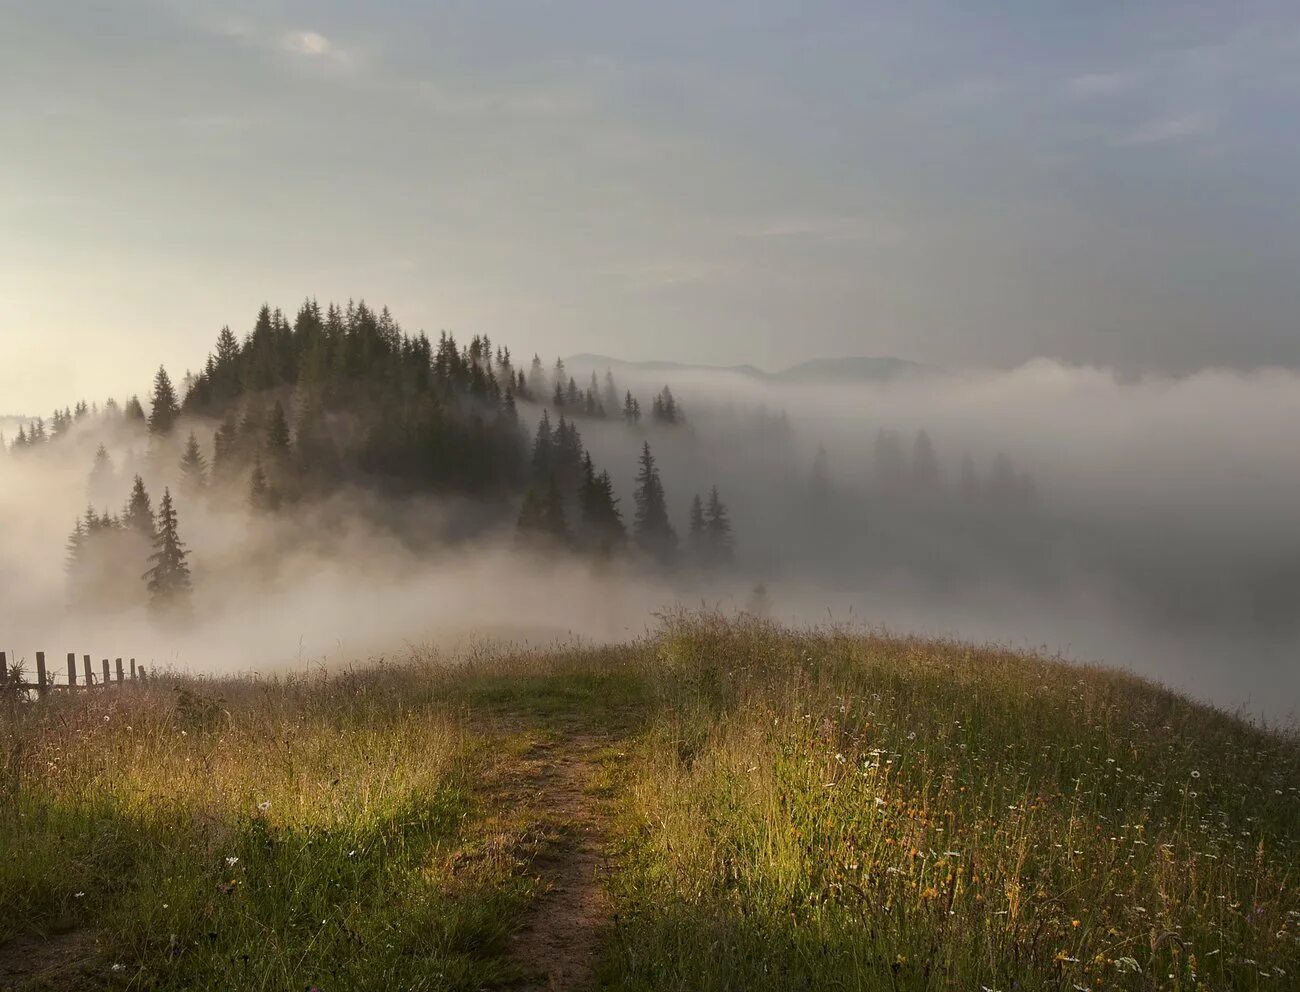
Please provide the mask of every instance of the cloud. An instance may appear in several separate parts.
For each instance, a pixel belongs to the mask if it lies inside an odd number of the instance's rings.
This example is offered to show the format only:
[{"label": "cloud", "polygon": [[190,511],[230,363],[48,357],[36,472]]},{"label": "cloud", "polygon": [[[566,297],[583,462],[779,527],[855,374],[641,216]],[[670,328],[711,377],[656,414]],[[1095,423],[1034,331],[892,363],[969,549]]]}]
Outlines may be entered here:
[{"label": "cloud", "polygon": [[304,30],[289,32],[282,37],[280,45],[282,50],[292,54],[308,58],[321,59],[342,63],[352,62],[352,55],[341,49],[325,36],[315,31]]},{"label": "cloud", "polygon": [[1217,129],[1218,123],[1216,118],[1208,113],[1192,112],[1183,114],[1151,120],[1117,139],[1116,144],[1123,145],[1148,145],[1172,142],[1212,135]]}]

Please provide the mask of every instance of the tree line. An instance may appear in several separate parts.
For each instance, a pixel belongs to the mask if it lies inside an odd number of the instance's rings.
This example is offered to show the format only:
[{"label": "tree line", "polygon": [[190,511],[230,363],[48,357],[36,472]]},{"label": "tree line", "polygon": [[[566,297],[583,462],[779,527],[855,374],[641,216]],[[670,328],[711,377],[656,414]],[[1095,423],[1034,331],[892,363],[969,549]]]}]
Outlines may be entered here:
[{"label": "tree line", "polygon": [[[406,334],[385,308],[375,312],[363,302],[324,307],[308,299],[292,321],[265,304],[242,339],[224,326],[198,374],[187,374],[178,388],[165,368],[156,371],[148,409],[138,398],[96,406],[82,402],[21,427],[9,451],[36,449],[69,433],[73,425],[88,418],[138,429],[154,441],[151,452],[171,450],[185,437],[174,477],[177,496],[188,502],[240,494],[253,513],[273,514],[355,484],[388,494],[451,493],[519,507],[514,523],[520,544],[608,556],[632,550],[664,565],[686,562],[712,567],[731,561],[734,544],[727,510],[716,491],[693,505],[686,557],[681,555],[650,445],[644,440],[629,534],[610,475],[596,466],[581,440],[578,421],[620,418],[633,428],[641,424],[641,402],[608,372],[582,389],[558,359],[548,375],[537,355],[527,371],[515,368],[509,349],[478,335],[462,346],[450,335]],[[192,583],[172,488],[167,486],[156,513],[137,473],[124,509],[116,515],[88,509],[68,537],[68,581],[74,601],[128,599],[130,586],[91,578],[115,573],[112,564],[144,561],[149,599],[159,609],[185,600]],[[685,423],[685,413],[667,385],[650,399],[650,423],[671,428]],[[90,492],[103,495],[115,476],[106,448],[100,447],[90,472]],[[521,402],[538,411],[536,432],[530,445],[520,414]]]}]

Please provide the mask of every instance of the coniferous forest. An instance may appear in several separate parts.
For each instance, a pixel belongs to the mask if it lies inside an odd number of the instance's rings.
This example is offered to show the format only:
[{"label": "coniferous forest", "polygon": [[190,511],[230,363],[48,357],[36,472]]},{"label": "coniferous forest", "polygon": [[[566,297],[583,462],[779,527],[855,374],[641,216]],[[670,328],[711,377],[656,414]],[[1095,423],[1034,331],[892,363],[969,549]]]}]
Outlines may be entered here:
[{"label": "coniferous forest", "polygon": [[[437,534],[441,540],[513,528],[516,547],[541,554],[564,552],[602,559],[622,555],[658,568],[687,567],[716,568],[731,562],[734,542],[717,487],[710,492],[708,541],[692,531],[690,555],[678,556],[678,541],[645,427],[678,428],[686,415],[666,384],[649,399],[650,416],[643,425],[640,398],[619,387],[610,371],[580,386],[559,358],[549,368],[538,355],[519,368],[509,348],[478,335],[462,346],[450,335],[406,334],[386,308],[374,311],[363,302],[323,307],[309,299],[292,320],[265,304],[243,337],[224,326],[199,371],[177,382],[159,366],[149,397],[69,407],[21,426],[9,449],[16,454],[58,441],[80,422],[139,433],[150,461],[173,457],[175,488],[149,493],[141,474],[117,468],[102,443],[88,469],[89,506],[71,527],[66,547],[69,598],[72,605],[131,606],[143,593],[154,611],[183,616],[194,581],[184,534],[186,510],[199,503],[241,507],[251,518],[291,515],[352,491],[394,500],[413,496],[456,497],[480,510],[465,534]],[[584,445],[580,425],[594,421],[623,422],[630,445],[642,451],[634,491],[635,513],[627,520],[611,473],[597,465]],[[140,583],[121,581],[136,570]]]}]

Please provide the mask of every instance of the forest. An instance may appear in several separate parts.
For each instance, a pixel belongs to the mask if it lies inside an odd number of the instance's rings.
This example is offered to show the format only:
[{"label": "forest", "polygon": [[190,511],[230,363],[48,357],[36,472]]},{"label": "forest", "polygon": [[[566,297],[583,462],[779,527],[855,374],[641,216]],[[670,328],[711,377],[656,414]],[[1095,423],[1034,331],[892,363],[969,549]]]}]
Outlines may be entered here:
[{"label": "forest", "polygon": [[[729,512],[715,485],[690,501],[684,544],[673,524],[659,469],[643,428],[641,398],[618,388],[611,372],[581,388],[559,358],[548,371],[535,354],[527,370],[516,368],[509,349],[477,335],[464,347],[444,332],[435,344],[424,334],[406,334],[385,307],[376,313],[363,302],[324,307],[308,299],[292,321],[266,304],[243,339],[224,326],[199,373],[187,373],[178,387],[163,366],[156,373],[147,408],[140,398],[76,404],[20,426],[8,452],[21,457],[78,429],[123,431],[141,441],[145,459],[155,463],[180,447],[172,474],[177,486],[152,495],[132,465],[116,466],[106,446],[100,443],[88,476],[89,504],[72,528],[66,545],[69,598],[73,606],[131,606],[138,600],[130,572],[138,570],[152,608],[175,613],[187,605],[193,580],[177,508],[205,500],[227,505],[241,500],[252,515],[289,515],[353,488],[397,499],[417,494],[469,497],[490,511],[475,529],[499,527],[513,519],[518,546],[541,555],[566,551],[603,557],[627,553],[659,568],[723,569],[733,562],[734,540]],[[621,420],[639,453],[631,517],[626,518],[609,472],[598,468],[583,443],[580,422]],[[649,399],[649,424],[670,429],[684,426],[685,416],[667,384]],[[537,412],[535,430],[521,416],[521,408]],[[120,503],[112,500],[125,483],[130,490]]]}]

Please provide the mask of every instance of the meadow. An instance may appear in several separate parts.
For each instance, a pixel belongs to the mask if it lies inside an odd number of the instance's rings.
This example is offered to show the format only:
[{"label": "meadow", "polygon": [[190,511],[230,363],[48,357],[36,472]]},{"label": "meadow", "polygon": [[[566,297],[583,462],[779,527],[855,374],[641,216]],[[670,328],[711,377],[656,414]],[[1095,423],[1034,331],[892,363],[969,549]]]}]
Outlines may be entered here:
[{"label": "meadow", "polygon": [[760,621],[669,617],[656,632],[629,646],[484,651],[449,660],[426,653],[346,671],[264,679],[158,678],[145,687],[0,702],[0,987],[19,989],[491,989],[496,988],[981,990],[1276,990],[1300,987],[1300,742],[1293,731],[1263,729],[1122,673],[992,648],[837,630],[788,631]]}]

